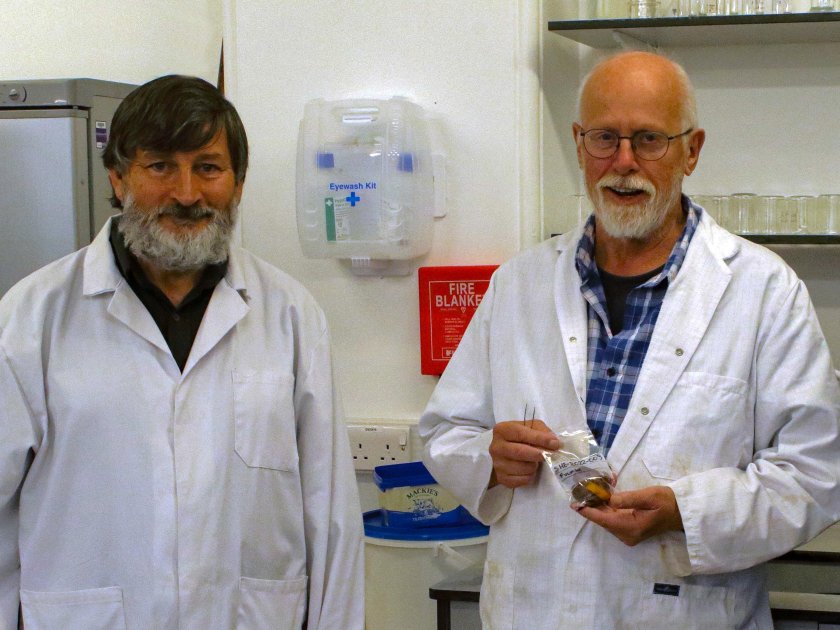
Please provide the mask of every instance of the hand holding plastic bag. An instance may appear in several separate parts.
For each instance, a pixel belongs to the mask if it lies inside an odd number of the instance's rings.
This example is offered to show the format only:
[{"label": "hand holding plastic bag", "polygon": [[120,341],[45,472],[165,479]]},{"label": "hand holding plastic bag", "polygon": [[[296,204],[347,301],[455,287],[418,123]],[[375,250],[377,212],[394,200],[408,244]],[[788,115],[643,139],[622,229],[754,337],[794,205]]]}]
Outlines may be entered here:
[{"label": "hand holding plastic bag", "polygon": [[561,432],[558,436],[562,443],[560,449],[553,451],[544,451],[543,456],[562,486],[567,492],[571,506],[576,509],[584,507],[595,507],[606,504],[609,500],[614,489],[615,476],[593,436],[589,431],[578,430],[570,432]]}]

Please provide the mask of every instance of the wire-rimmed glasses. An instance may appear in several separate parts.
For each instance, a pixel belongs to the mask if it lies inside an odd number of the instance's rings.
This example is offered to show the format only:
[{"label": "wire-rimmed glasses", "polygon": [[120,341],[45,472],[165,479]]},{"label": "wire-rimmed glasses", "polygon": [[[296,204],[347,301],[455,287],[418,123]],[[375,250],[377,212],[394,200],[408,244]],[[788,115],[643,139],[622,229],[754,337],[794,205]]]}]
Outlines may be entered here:
[{"label": "wire-rimmed glasses", "polygon": [[638,158],[648,161],[655,161],[661,159],[667,152],[672,140],[684,136],[693,131],[692,127],[683,132],[670,136],[659,132],[647,130],[639,130],[628,136],[622,136],[613,130],[605,129],[591,129],[579,132],[586,152],[594,158],[603,159],[611,157],[617,152],[622,139],[629,139],[634,153]]}]

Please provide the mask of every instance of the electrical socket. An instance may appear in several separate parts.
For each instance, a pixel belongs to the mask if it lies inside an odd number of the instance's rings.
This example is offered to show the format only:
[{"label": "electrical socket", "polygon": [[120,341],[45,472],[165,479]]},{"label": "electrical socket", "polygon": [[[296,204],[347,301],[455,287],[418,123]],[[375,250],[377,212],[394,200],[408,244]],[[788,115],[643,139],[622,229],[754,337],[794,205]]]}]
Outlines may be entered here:
[{"label": "electrical socket", "polygon": [[359,425],[348,425],[348,433],[355,470],[373,470],[375,466],[400,463],[411,461],[410,457],[409,426]]}]

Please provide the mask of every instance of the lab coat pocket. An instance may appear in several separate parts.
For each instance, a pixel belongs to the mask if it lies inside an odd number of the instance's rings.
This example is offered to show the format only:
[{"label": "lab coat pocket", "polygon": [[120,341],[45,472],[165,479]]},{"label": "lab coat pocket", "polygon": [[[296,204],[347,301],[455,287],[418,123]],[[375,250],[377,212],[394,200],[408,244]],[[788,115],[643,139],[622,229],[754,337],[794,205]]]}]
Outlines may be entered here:
[{"label": "lab coat pocket", "polygon": [[631,598],[631,608],[627,610],[624,619],[633,619],[633,623],[628,624],[627,628],[672,628],[676,620],[682,620],[684,627],[694,630],[720,630],[736,627],[733,602],[727,596],[727,589],[722,587],[680,583],[656,583],[646,585],[636,598]]},{"label": "lab coat pocket", "polygon": [[288,580],[272,580],[240,577],[240,600],[236,626],[237,630],[261,630],[265,629],[280,630],[299,630],[302,626],[306,608],[305,594],[307,583],[307,576]]},{"label": "lab coat pocket", "polygon": [[718,467],[737,467],[750,461],[754,434],[752,422],[748,422],[747,411],[748,406],[747,383],[741,380],[709,373],[685,372],[679,379],[648,430],[642,455],[646,467],[653,477],[674,480],[698,472]]},{"label": "lab coat pocket", "polygon": [[52,592],[25,590],[20,590],[20,599],[22,607],[24,627],[28,630],[82,629],[87,630],[124,630],[126,626],[123,604],[123,596],[121,587],[110,587],[69,591],[56,591]]},{"label": "lab coat pocket", "polygon": [[294,377],[282,372],[246,370],[233,372],[235,451],[248,467],[285,471],[296,471],[298,460],[296,442],[296,431],[293,399],[294,393]]}]

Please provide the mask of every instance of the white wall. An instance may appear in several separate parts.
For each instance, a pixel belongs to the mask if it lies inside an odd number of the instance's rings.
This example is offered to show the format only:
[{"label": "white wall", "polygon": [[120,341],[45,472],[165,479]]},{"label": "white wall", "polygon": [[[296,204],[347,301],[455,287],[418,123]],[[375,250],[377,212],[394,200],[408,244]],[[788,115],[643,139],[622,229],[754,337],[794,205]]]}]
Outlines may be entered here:
[{"label": "white wall", "polygon": [[348,418],[417,420],[437,380],[420,374],[417,272],[404,278],[357,278],[336,260],[305,260],[298,243],[295,220],[295,155],[298,124],[307,100],[406,96],[440,119],[447,162],[449,216],[436,222],[433,249],[418,265],[502,263],[524,243],[535,242],[539,235],[538,131],[538,39],[541,26],[537,0],[380,1],[372,0],[287,2],[225,1],[226,82],[229,94],[245,122],[253,152],[242,207],[243,245],[295,276],[309,288],[325,310],[331,326],[340,381]]},{"label": "white wall", "polygon": [[161,75],[175,73],[197,75],[216,85],[221,47],[221,0],[145,0],[141,2],[117,2],[110,0],[0,0],[0,22],[2,29],[0,40],[0,81],[83,77],[139,84]]}]

